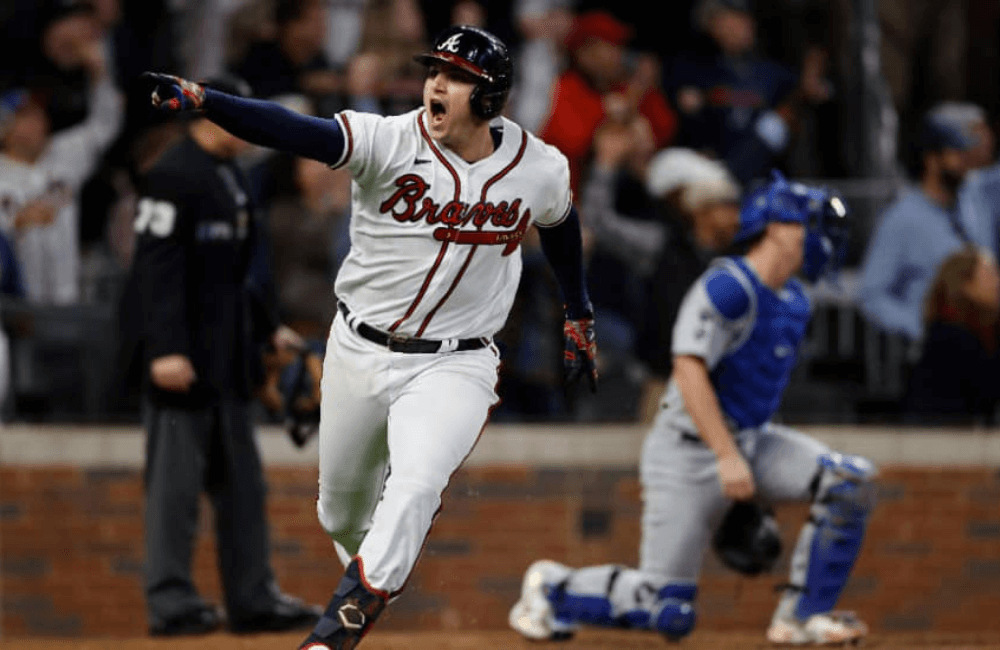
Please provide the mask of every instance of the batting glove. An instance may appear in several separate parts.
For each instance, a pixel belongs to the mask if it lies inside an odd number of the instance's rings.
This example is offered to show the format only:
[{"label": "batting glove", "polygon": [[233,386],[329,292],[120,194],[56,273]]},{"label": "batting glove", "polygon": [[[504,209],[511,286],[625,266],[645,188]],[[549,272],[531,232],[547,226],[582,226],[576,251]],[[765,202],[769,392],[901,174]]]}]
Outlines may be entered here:
[{"label": "batting glove", "polygon": [[151,95],[152,105],[158,109],[166,111],[179,112],[197,111],[202,108],[205,98],[205,88],[200,84],[189,81],[176,76],[151,72],[145,72],[140,77],[155,84]]},{"label": "batting glove", "polygon": [[572,386],[586,374],[592,392],[596,392],[597,388],[598,373],[596,368],[597,350],[594,328],[594,320],[593,313],[589,311],[583,317],[574,319],[567,316],[564,323],[564,361],[565,379],[567,386]]}]

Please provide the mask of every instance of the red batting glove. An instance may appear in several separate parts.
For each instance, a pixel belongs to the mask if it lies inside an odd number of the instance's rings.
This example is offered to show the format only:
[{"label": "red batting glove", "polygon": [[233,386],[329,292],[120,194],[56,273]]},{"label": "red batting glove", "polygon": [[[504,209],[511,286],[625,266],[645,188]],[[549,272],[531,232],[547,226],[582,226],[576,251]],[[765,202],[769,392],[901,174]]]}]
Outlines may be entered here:
[{"label": "red batting glove", "polygon": [[151,72],[144,72],[140,77],[155,84],[151,97],[152,105],[161,110],[176,112],[197,111],[202,108],[205,98],[205,88],[200,84],[189,81],[176,76]]},{"label": "red batting glove", "polygon": [[596,367],[597,349],[594,331],[594,318],[592,312],[588,312],[583,318],[572,319],[567,316],[564,325],[564,360],[565,382],[567,386],[572,386],[586,374],[592,392],[596,392],[597,388],[598,372]]}]

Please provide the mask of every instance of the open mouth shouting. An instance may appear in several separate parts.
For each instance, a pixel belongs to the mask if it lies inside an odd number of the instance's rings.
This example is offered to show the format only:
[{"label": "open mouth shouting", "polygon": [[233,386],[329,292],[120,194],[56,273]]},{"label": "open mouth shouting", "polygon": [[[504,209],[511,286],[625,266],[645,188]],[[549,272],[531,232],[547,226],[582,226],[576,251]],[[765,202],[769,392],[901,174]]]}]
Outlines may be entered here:
[{"label": "open mouth shouting", "polygon": [[427,107],[430,125],[433,126],[442,126],[448,114],[447,106],[440,100],[436,99],[430,99]]}]

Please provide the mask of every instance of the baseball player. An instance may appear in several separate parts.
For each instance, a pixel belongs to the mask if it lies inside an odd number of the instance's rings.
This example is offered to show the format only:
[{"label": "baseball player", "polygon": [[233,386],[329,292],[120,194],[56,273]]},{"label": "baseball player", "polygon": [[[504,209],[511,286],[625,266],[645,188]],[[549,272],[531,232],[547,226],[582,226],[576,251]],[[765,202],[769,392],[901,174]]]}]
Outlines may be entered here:
[{"label": "baseball player", "polygon": [[844,241],[846,210],[840,199],[822,190],[788,182],[776,174],[772,182],[750,193],[743,203],[737,241],[745,244],[746,255],[718,258],[688,291],[678,315],[673,334],[674,370],[642,452],[640,471],[644,502],[639,569],[610,565],[573,569],[545,559],[531,564],[523,580],[521,597],[509,614],[510,625],[528,639],[566,638],[583,623],[655,630],[674,640],[690,633],[695,626],[697,582],[704,552],[733,502],[799,500],[811,503],[809,519],[802,528],[791,559],[790,583],[780,600],[766,635],[771,642],[793,644],[854,642],[866,634],[865,625],[852,616],[831,613],[859,551],[871,505],[873,466],[867,459],[833,452],[821,443],[794,430],[770,423],[787,383],[810,318],[810,304],[803,287],[793,276],[801,269],[811,282],[837,266]]},{"label": "baseball player", "polygon": [[153,74],[153,104],[168,110],[195,110],[245,140],[347,168],[352,174],[351,250],[339,270],[335,286],[340,308],[331,328],[324,363],[319,441],[319,518],[347,569],[319,623],[300,648],[353,649],[391,598],[402,591],[441,504],[441,495],[452,475],[472,449],[496,400],[499,353],[492,336],[502,327],[515,296],[521,267],[519,245],[529,226],[538,225],[542,245],[560,283],[565,303],[566,377],[570,383],[586,375],[593,390],[597,380],[593,316],[584,280],[579,223],[571,198],[566,157],[501,115],[511,87],[511,61],[506,46],[495,36],[470,26],[449,27],[418,60],[427,66],[422,108],[391,117],[345,111],[327,119],[300,115],[269,102],[236,98],[175,77]]}]

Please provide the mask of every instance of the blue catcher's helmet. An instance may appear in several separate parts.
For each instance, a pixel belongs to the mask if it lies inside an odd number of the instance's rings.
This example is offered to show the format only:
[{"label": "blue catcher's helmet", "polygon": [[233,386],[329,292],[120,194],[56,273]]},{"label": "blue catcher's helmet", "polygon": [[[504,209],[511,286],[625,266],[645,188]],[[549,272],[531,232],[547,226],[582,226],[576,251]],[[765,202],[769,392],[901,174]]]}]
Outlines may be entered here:
[{"label": "blue catcher's helmet", "polygon": [[827,273],[835,273],[842,262],[849,233],[849,215],[846,205],[840,196],[826,189],[787,181],[780,172],[774,170],[770,182],[750,192],[744,200],[740,214],[740,228],[734,241],[738,243],[752,238],[763,232],[769,222],[802,223],[806,228],[803,273],[809,281],[814,282]]}]

